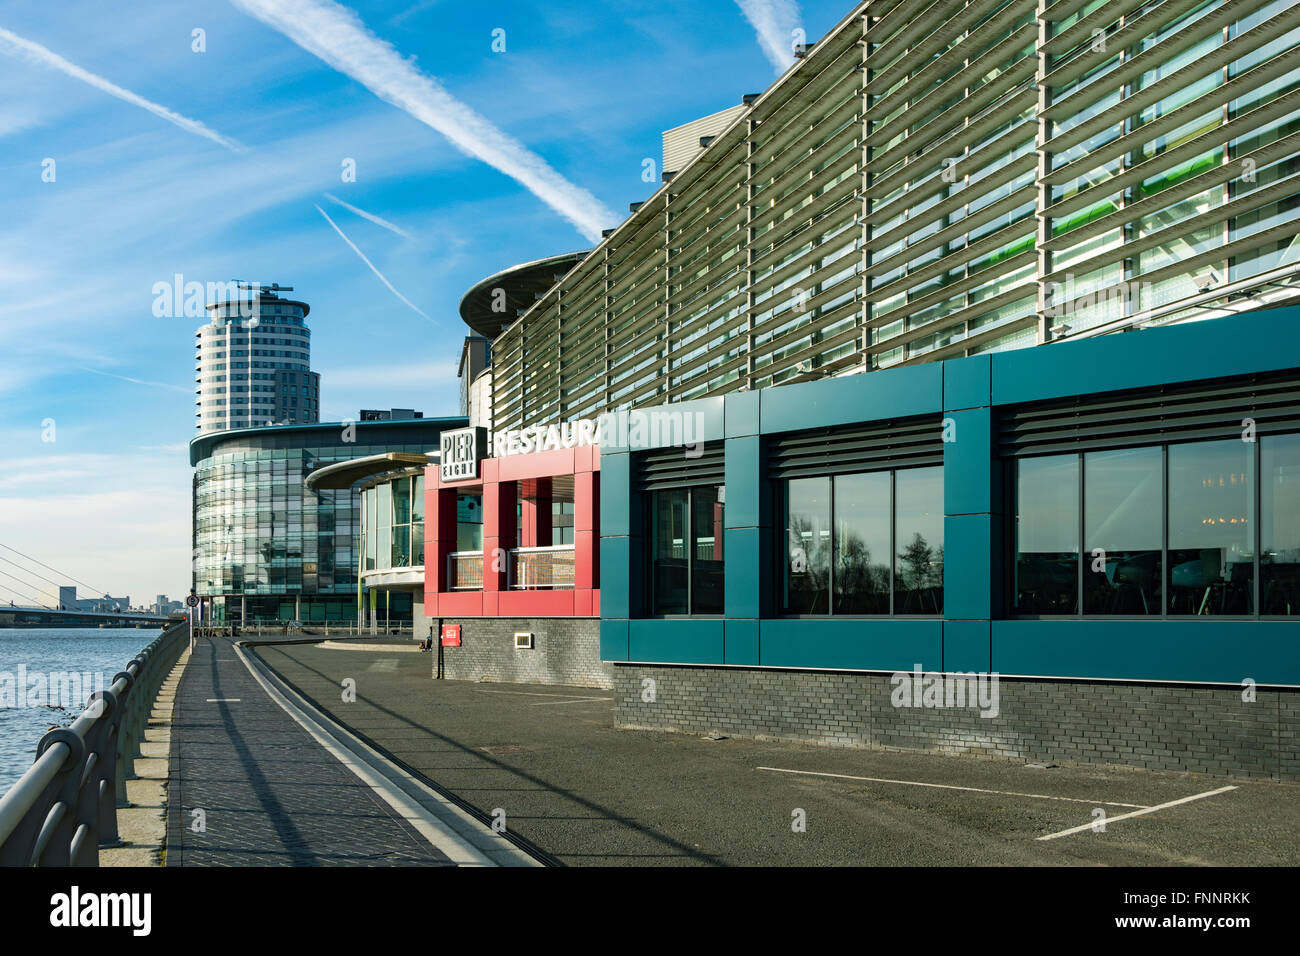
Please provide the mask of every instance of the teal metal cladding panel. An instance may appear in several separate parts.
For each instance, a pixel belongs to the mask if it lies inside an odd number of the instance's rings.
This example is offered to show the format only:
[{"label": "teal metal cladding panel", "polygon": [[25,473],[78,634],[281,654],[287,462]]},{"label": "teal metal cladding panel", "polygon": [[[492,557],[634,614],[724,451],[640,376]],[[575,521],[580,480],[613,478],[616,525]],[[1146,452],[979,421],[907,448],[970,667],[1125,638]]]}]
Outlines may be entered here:
[{"label": "teal metal cladding panel", "polygon": [[600,595],[601,617],[606,618],[621,619],[630,617],[632,612],[632,588],[639,582],[634,573],[641,565],[641,553],[645,547],[644,540],[638,536],[628,536],[612,537],[602,536],[599,555],[601,591]]},{"label": "teal metal cladding panel", "polygon": [[667,619],[633,620],[629,622],[629,659],[633,661],[698,664],[723,664],[724,623],[721,618],[707,620]]},{"label": "teal metal cladding panel", "polygon": [[997,405],[1042,401],[1083,394],[1136,388],[1300,367],[1300,337],[1295,334],[1300,322],[1300,307],[1288,307],[1241,314],[1233,317],[1058,344],[1052,346],[999,353],[992,356],[992,402]]},{"label": "teal metal cladding panel", "polygon": [[990,621],[984,620],[973,620],[949,621],[943,623],[943,671],[973,671],[986,673],[991,671]]},{"label": "teal metal cladding panel", "polygon": [[991,590],[989,582],[993,573],[992,532],[992,515],[954,515],[944,519],[944,617],[959,619],[989,619],[991,612]]},{"label": "teal metal cladding panel", "polygon": [[946,515],[990,513],[995,497],[991,486],[993,443],[993,414],[990,408],[945,412],[945,428],[955,440],[944,442],[944,511]]},{"label": "teal metal cladding panel", "polygon": [[771,519],[765,512],[763,463],[759,436],[753,436],[728,440],[725,444],[725,527],[730,528],[750,528],[770,523]]},{"label": "teal metal cladding panel", "polygon": [[804,619],[770,619],[761,622],[761,662],[762,666],[895,671],[910,670],[918,663],[925,670],[939,670],[942,663],[942,622],[937,620],[893,620],[833,619],[816,621]]},{"label": "teal metal cladding panel", "polygon": [[939,362],[875,372],[771,388],[761,392],[760,418],[763,434],[926,414],[941,411],[942,399],[943,367]]},{"label": "teal metal cladding panel", "polygon": [[943,363],[943,406],[945,410],[965,409],[988,406],[991,401],[991,356],[985,355],[947,361]]},{"label": "teal metal cladding panel", "polygon": [[1005,620],[991,622],[992,667],[1001,673],[1020,675],[1227,683],[1238,684],[1249,678],[1260,684],[1300,685],[1300,628],[1295,623],[1261,621]]},{"label": "teal metal cladding panel", "polygon": [[600,529],[603,537],[631,534],[630,519],[631,493],[632,486],[631,458],[629,454],[602,454],[600,461]]},{"label": "teal metal cladding panel", "polygon": [[737,618],[756,618],[760,616],[763,581],[765,568],[760,558],[761,550],[760,530],[756,528],[728,529],[724,532],[724,604],[727,617]]},{"label": "teal metal cladding panel", "polygon": [[601,620],[600,625],[600,657],[602,661],[627,661],[629,648],[628,636],[629,632],[629,622],[625,620]]},{"label": "teal metal cladding panel", "polygon": [[757,666],[760,662],[760,622],[756,620],[741,620],[727,619],[724,624],[724,663],[728,665]]}]

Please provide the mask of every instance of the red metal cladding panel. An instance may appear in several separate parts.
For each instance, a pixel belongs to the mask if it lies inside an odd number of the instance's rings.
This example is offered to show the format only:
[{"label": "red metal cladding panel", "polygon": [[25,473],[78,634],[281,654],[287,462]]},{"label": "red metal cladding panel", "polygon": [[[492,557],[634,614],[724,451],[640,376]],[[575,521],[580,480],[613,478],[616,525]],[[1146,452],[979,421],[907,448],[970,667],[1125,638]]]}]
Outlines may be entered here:
[{"label": "red metal cladding panel", "polygon": [[575,473],[575,449],[569,448],[523,455],[517,455],[496,459],[499,470],[499,480],[503,481],[550,477],[556,475],[569,475]]},{"label": "red metal cladding panel", "polygon": [[520,591],[504,591],[499,593],[498,614],[504,617],[526,617],[530,616],[545,617],[570,617],[575,615],[574,590],[534,591]]},{"label": "red metal cladding panel", "polygon": [[595,516],[596,514],[598,487],[596,474],[591,471],[574,475],[574,532],[596,530]]},{"label": "red metal cladding panel", "polygon": [[445,592],[439,595],[438,600],[439,617],[484,617],[483,592],[467,591],[465,592]]},{"label": "red metal cladding panel", "polygon": [[590,589],[594,587],[595,571],[595,560],[594,545],[598,535],[592,531],[575,531],[574,578],[574,588],[579,589]]}]

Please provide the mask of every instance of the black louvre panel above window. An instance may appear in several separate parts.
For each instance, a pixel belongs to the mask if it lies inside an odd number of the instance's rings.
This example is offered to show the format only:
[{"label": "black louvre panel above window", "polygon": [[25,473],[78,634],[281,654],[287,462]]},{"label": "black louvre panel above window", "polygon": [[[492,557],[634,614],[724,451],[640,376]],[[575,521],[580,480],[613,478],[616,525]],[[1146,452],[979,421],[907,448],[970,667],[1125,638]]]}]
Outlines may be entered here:
[{"label": "black louvre panel above window", "polygon": [[1148,444],[1242,437],[1245,418],[1253,420],[1256,435],[1293,431],[1300,425],[1300,370],[1293,369],[1280,372],[1179,384],[1152,389],[1098,393],[1010,409],[1000,416],[999,443],[1002,455],[1014,457],[1116,447],[1134,447]]},{"label": "black louvre panel above window", "polygon": [[853,473],[884,469],[943,464],[942,420],[937,416],[925,416],[859,425],[823,428],[793,433],[771,440],[768,449],[769,478],[780,479]]}]

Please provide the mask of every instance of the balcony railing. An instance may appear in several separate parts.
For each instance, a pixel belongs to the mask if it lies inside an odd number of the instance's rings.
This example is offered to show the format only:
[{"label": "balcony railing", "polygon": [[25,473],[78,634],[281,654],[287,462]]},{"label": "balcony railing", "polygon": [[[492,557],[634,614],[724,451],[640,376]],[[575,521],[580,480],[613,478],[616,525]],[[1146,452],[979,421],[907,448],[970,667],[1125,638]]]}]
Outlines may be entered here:
[{"label": "balcony railing", "polygon": [[449,553],[447,559],[447,578],[449,590],[483,590],[483,551],[462,551]]},{"label": "balcony railing", "polygon": [[512,589],[573,589],[575,580],[575,553],[573,544],[545,547],[518,548],[509,552],[508,575],[508,586]]}]

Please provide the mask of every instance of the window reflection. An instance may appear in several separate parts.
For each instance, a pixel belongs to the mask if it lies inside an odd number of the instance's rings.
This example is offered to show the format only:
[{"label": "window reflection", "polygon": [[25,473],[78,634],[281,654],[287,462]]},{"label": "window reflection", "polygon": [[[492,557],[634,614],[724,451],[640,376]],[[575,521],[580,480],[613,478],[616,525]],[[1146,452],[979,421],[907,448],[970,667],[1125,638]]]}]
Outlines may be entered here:
[{"label": "window reflection", "polygon": [[1168,611],[1172,614],[1253,614],[1254,443],[1232,440],[1169,446]]},{"label": "window reflection", "polygon": [[1163,478],[1163,455],[1160,447],[1088,453],[1084,457],[1085,532],[1084,613],[1138,615],[1161,613]]},{"label": "window reflection", "polygon": [[843,614],[848,615],[941,614],[943,607],[943,468],[934,467],[786,480],[783,487],[785,551],[782,556],[781,611],[787,614]]},{"label": "window reflection", "polygon": [[835,613],[858,614],[888,614],[890,609],[890,475],[887,471],[867,474],[838,476],[834,478],[834,505]]},{"label": "window reflection", "polygon": [[1079,518],[1079,457],[1072,454],[1023,459],[1017,462],[1016,481],[1016,540],[1015,607],[1021,614],[1072,614],[1078,612]]},{"label": "window reflection", "polygon": [[1261,438],[1261,476],[1262,512],[1260,571],[1260,591],[1261,613],[1271,615],[1300,615],[1300,434]]},{"label": "window reflection", "polygon": [[943,467],[901,470],[895,474],[895,586],[894,614],[941,614],[943,609],[944,553]]},{"label": "window reflection", "polygon": [[686,551],[688,533],[688,491],[684,489],[673,489],[654,492],[652,496],[651,550],[652,601],[654,614],[688,614],[688,563]]},{"label": "window reflection", "polygon": [[784,612],[792,614],[811,614],[826,613],[829,608],[830,586],[830,495],[831,483],[830,478],[797,478],[787,483],[786,534],[786,552],[784,564]]},{"label": "window reflection", "polygon": [[693,543],[691,573],[693,613],[723,614],[724,573],[723,554],[724,505],[721,485],[692,488],[691,498]]}]

